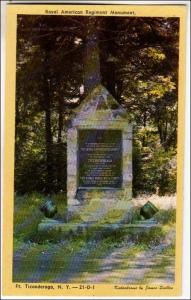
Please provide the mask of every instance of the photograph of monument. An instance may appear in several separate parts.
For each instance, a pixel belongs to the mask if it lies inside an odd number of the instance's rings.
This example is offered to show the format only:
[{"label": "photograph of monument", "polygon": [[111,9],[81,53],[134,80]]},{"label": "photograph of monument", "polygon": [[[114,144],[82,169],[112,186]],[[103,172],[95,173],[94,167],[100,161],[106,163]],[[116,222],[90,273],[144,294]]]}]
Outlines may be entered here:
[{"label": "photograph of monument", "polygon": [[133,285],[173,285],[175,281],[176,207],[177,177],[177,137],[178,115],[179,17],[92,16],[48,15],[18,14],[17,19],[15,126],[14,195],[14,220],[12,281],[29,284],[44,283],[74,283],[83,284],[93,291],[96,284]]}]

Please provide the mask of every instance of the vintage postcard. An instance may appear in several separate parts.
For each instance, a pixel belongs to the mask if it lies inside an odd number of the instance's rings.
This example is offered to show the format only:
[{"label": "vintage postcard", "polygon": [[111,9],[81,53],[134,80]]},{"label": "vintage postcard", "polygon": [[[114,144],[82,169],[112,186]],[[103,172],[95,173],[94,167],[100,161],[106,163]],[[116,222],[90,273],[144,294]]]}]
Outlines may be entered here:
[{"label": "vintage postcard", "polygon": [[186,20],[187,5],[68,5],[25,5],[7,4],[5,133],[3,213],[3,296],[57,296],[106,297],[180,296],[182,288],[182,251],[184,128]]}]

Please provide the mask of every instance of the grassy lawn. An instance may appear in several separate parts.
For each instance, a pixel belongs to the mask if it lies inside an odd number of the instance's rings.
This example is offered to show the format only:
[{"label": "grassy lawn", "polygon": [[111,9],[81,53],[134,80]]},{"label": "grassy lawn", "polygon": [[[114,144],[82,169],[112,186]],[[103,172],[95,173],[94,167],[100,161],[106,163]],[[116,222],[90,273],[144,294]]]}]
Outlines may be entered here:
[{"label": "grassy lawn", "polygon": [[[45,238],[38,233],[37,227],[43,216],[39,209],[43,199],[42,195],[34,193],[30,195],[21,197],[16,197],[15,201],[14,216],[14,263],[13,280],[23,282],[71,282],[76,280],[80,282],[86,282],[87,278],[94,278],[94,274],[102,274],[105,269],[105,263],[111,262],[111,266],[113,275],[105,274],[105,282],[111,282],[117,278],[114,275],[117,271],[123,278],[123,272],[127,271],[130,265],[130,262],[140,254],[159,247],[159,251],[157,252],[161,259],[158,263],[158,267],[157,272],[168,267],[169,257],[174,257],[175,246],[174,237],[170,232],[174,230],[176,217],[175,209],[166,210],[162,209],[155,215],[155,219],[163,225],[162,228],[156,228],[144,233],[131,235],[125,234],[111,234],[96,240],[93,231],[86,235],[81,234],[65,240],[57,236],[51,239]],[[66,211],[66,194],[52,195],[51,198],[55,201],[58,208],[57,218],[62,218]],[[100,223],[107,222],[111,219],[115,221],[120,219],[120,213],[110,212]],[[144,277],[144,282],[148,282],[152,276],[157,277],[154,267]],[[114,264],[111,259],[121,256]],[[81,222],[80,218],[76,217],[75,222]],[[160,248],[162,244],[166,246]]]}]

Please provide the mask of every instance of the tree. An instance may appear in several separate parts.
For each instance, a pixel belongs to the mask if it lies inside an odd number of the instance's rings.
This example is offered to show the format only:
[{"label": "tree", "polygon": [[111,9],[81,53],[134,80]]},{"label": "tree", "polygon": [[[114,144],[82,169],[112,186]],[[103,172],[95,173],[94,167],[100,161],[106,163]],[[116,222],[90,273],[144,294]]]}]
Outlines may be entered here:
[{"label": "tree", "polygon": [[[179,23],[178,18],[106,17],[36,16],[18,16],[16,110],[15,179],[15,190],[22,193],[36,190],[48,193],[66,190],[66,136],[67,124],[73,112],[73,108],[77,107],[91,88],[88,78],[92,71],[94,75],[93,80],[93,85],[100,81],[128,112],[130,120],[134,122],[134,184],[135,190],[149,190],[149,184],[165,186],[164,182],[152,176],[153,170],[157,170],[157,166],[153,164],[157,153],[161,159],[162,169],[166,170],[176,153],[177,117],[178,49]],[[142,184],[138,184],[140,173],[144,173]],[[85,85],[85,94],[81,91]],[[168,160],[162,159],[165,154]],[[94,55],[96,61],[91,60]]]},{"label": "tree", "polygon": [[[18,34],[17,79],[17,108],[19,105],[19,99],[22,104],[29,108],[29,114],[34,113],[34,105],[38,105],[37,112],[42,111],[42,125],[46,134],[42,142],[41,149],[44,153],[43,158],[46,163],[46,173],[42,190],[48,193],[66,187],[66,175],[62,171],[65,166],[66,154],[64,136],[62,139],[62,132],[65,128],[62,122],[67,120],[68,114],[68,108],[74,104],[74,96],[79,102],[79,95],[76,94],[76,90],[79,90],[79,85],[82,81],[81,77],[80,66],[77,62],[80,56],[79,50],[81,43],[77,39],[74,33],[71,37],[71,32],[66,32],[71,25],[71,20],[61,18],[57,19],[51,17],[45,18],[37,16],[31,16],[28,18],[22,16],[18,20]],[[26,123],[24,114],[21,118],[17,112],[16,133],[16,137],[19,136],[16,149],[16,170],[19,163],[18,156],[22,151],[21,138],[24,144],[30,143],[29,135],[23,134],[20,130],[20,126]],[[74,58],[74,63],[71,67],[70,59]],[[32,131],[32,128],[27,128],[26,132]],[[22,84],[21,82],[19,74],[22,74]],[[37,136],[33,135],[33,140],[37,139]],[[64,149],[65,155],[60,154]],[[44,174],[44,165],[41,170]],[[24,60],[28,57],[27,61]]]}]

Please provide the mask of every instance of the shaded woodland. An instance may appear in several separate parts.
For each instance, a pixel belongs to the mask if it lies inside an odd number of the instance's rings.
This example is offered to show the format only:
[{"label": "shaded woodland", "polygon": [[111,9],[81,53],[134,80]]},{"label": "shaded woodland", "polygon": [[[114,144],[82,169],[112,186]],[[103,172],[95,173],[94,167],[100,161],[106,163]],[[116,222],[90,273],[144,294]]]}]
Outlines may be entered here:
[{"label": "shaded woodland", "polygon": [[19,195],[36,191],[45,194],[64,192],[66,188],[67,175],[66,166],[66,131],[74,110],[84,99],[88,92],[84,80],[86,61],[86,46],[88,31],[93,21],[99,43],[100,66],[101,78],[102,83],[122,106],[128,111],[130,121],[134,123],[133,130],[133,188],[134,196],[138,193],[150,193],[157,192],[162,195],[176,192],[176,166],[178,91],[179,18],[104,17],[87,17],[22,15],[18,16],[17,39],[16,96],[15,127],[15,190]]}]

